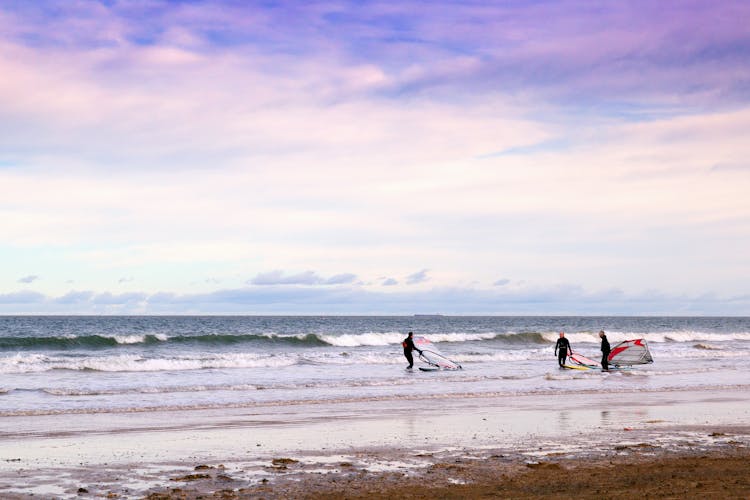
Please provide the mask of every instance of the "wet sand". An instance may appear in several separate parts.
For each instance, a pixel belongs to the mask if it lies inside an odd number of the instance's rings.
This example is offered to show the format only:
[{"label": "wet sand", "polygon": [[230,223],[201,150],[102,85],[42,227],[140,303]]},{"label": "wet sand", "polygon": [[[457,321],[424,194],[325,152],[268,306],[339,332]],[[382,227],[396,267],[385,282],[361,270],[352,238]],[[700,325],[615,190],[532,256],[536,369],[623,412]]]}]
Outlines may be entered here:
[{"label": "wet sand", "polygon": [[[179,479],[203,484],[175,487],[151,493],[146,498],[153,500],[196,498],[234,499],[247,498],[322,498],[381,499],[394,498],[417,499],[446,498],[599,498],[630,499],[635,497],[658,498],[748,498],[750,494],[750,451],[743,448],[696,453],[655,453],[651,450],[640,456],[634,448],[631,455],[592,460],[547,460],[539,462],[518,463],[497,455],[480,460],[463,459],[436,463],[419,473],[371,473],[342,464],[341,468],[351,470],[326,474],[309,474],[303,479],[280,479],[272,483],[234,488],[233,480],[220,469],[218,473],[203,469],[203,474],[186,475]],[[283,467],[293,468],[297,463],[291,462]]]},{"label": "wet sand", "polygon": [[171,498],[224,497],[228,498],[365,497],[501,497],[558,496],[611,497],[640,495],[670,497],[748,497],[750,433],[750,391],[743,387],[695,391],[665,391],[556,396],[548,394],[519,396],[466,395],[459,398],[407,398],[396,400],[369,400],[158,412],[3,417],[0,421],[0,498],[95,496],[117,498],[141,498],[150,494]]},{"label": "wet sand", "polygon": [[[321,481],[318,485],[293,483],[265,490],[271,495],[292,498],[329,498],[335,496],[354,498],[476,498],[486,497],[507,498],[559,498],[572,497],[595,498],[631,498],[639,496],[654,498],[710,498],[747,497],[750,493],[749,454],[745,449],[742,453],[716,452],[707,455],[652,458],[621,458],[595,461],[589,460],[546,461],[522,466],[504,464],[497,459],[435,464],[422,478],[371,478],[367,480]],[[257,488],[237,494],[262,495],[266,492]]]}]

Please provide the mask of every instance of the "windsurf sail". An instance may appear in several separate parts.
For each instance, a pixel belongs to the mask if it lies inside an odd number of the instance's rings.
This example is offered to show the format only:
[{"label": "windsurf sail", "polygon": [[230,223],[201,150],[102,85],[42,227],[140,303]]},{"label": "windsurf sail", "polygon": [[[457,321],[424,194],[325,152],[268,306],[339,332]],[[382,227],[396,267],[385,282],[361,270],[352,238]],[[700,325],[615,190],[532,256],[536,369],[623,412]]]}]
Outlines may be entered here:
[{"label": "windsurf sail", "polygon": [[601,364],[577,353],[571,353],[568,358],[571,363],[575,365],[592,368],[595,367],[599,367]]},{"label": "windsurf sail", "polygon": [[458,364],[449,359],[444,355],[427,339],[423,337],[413,337],[414,344],[421,352],[419,358],[430,365],[445,370],[459,370],[463,368]]},{"label": "windsurf sail", "polygon": [[616,366],[627,366],[652,363],[653,359],[649,350],[647,343],[645,339],[636,339],[634,340],[627,340],[619,343],[613,347],[608,357],[608,362]]}]

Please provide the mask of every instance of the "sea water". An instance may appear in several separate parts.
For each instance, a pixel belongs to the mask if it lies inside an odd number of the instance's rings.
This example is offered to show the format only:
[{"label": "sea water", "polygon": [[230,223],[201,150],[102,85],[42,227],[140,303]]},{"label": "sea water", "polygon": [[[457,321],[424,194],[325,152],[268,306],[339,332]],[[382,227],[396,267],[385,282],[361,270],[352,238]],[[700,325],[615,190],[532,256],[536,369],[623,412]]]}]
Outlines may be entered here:
[{"label": "sea water", "polygon": [[[443,398],[563,393],[704,390],[731,387],[743,388],[750,384],[750,318],[726,317],[455,317],[444,316],[354,317],[325,316],[163,317],[0,316],[0,416],[124,412],[280,405],[302,403],[425,398],[438,406]],[[605,330],[612,345],[625,339],[646,338],[655,363],[615,373],[558,369],[553,345],[563,330],[575,351],[593,359],[600,359],[598,331]],[[432,341],[445,355],[462,365],[464,370],[435,372],[407,371],[401,343],[409,330]]]}]

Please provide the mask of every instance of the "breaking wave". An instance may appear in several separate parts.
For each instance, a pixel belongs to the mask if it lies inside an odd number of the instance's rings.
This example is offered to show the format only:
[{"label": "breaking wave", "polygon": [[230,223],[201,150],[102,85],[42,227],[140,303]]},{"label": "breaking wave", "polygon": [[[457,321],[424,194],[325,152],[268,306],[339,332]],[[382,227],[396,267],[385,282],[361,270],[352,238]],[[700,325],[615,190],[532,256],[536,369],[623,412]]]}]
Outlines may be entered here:
[{"label": "breaking wave", "polygon": [[[308,365],[319,366],[331,365],[346,366],[379,365],[401,364],[404,360],[399,352],[321,352],[316,353],[294,352],[280,353],[258,353],[254,352],[220,353],[205,352],[186,355],[171,354],[161,357],[146,356],[141,354],[82,355],[34,353],[16,353],[12,355],[0,356],[0,374],[45,372],[55,370],[89,371],[98,372],[145,372],[240,368],[277,368]],[[451,359],[463,363],[494,363],[550,359],[552,353],[547,349],[537,349],[503,350],[484,352],[447,353]]]},{"label": "breaking wave", "polygon": [[[136,347],[155,347],[171,345],[217,347],[247,344],[307,347],[358,347],[399,345],[405,336],[402,331],[335,334],[317,333],[282,334],[274,333],[172,335],[158,333],[107,335],[103,334],[87,335],[39,336],[26,337],[20,336],[0,337],[0,351],[56,351],[97,350]],[[528,345],[535,346],[555,343],[559,332],[526,332],[462,332],[428,333],[423,335],[434,343],[490,342],[516,346]],[[675,331],[654,333],[632,332],[606,332],[611,343],[628,339],[643,338],[652,343],[677,343],[692,342],[697,343],[696,348],[711,349],[718,348],[706,342],[750,341],[750,332],[714,333],[696,331]],[[599,343],[597,332],[573,332],[565,334],[572,344]]]},{"label": "breaking wave", "polygon": [[[406,335],[402,332],[373,333],[366,333],[335,335],[318,335],[320,341],[328,345],[342,347],[377,346],[397,345],[401,343]],[[452,343],[490,340],[495,338],[499,335],[493,332],[481,333],[457,333],[448,333],[426,334],[423,336],[435,343],[448,342]]]},{"label": "breaking wave", "polygon": [[720,350],[723,348],[722,347],[709,344],[705,343],[698,343],[692,346],[697,349],[708,350]]},{"label": "breaking wave", "polygon": [[194,370],[214,368],[275,368],[294,365],[299,361],[298,357],[279,355],[264,355],[252,353],[222,354],[207,353],[194,356],[177,356],[166,358],[148,358],[140,355],[86,356],[67,357],[63,356],[51,356],[35,353],[33,354],[18,354],[8,357],[0,358],[0,373],[28,373],[60,370],[115,372],[145,372]]},{"label": "breaking wave", "polygon": [[163,334],[101,335],[87,335],[83,336],[69,335],[58,337],[10,337],[0,338],[0,350],[55,350],[102,349],[133,345],[187,344],[204,345],[230,345],[256,342],[285,343],[295,345],[321,346],[328,344],[314,334],[303,334],[286,336],[270,334],[246,334],[232,335],[228,334],[184,335],[170,336]]},{"label": "breaking wave", "polygon": [[[714,333],[698,331],[682,331],[660,332],[646,333],[648,332],[629,332],[607,331],[607,337],[610,343],[618,342],[631,339],[644,338],[649,342],[654,343],[677,343],[702,342],[750,341],[750,333],[746,332],[724,333]],[[572,344],[581,343],[600,343],[598,332],[590,332],[566,333],[566,336]],[[553,343],[558,339],[560,333],[554,332],[540,334],[546,342]]]}]

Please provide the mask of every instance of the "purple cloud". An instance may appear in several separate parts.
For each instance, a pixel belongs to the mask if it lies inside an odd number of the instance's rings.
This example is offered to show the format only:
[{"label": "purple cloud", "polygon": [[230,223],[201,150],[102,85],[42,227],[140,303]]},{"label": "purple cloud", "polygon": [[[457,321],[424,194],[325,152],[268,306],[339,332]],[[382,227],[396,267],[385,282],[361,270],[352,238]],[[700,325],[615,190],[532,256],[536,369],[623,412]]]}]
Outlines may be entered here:
[{"label": "purple cloud", "polygon": [[286,275],[282,270],[275,270],[264,273],[260,273],[250,280],[247,281],[247,284],[263,286],[284,285],[340,285],[353,283],[357,278],[356,274],[348,273],[344,273],[335,275],[328,278],[323,278],[313,271],[308,271],[296,274]]},{"label": "purple cloud", "polygon": [[[750,4],[740,0],[713,2],[647,1],[615,2],[594,6],[583,0],[555,2],[453,3],[436,4],[425,10],[422,2],[410,1],[396,3],[322,2],[274,5],[229,2],[166,2],[102,4],[98,2],[18,2],[5,5],[7,35],[16,42],[36,49],[51,46],[73,51],[104,47],[112,50],[113,60],[99,63],[108,71],[125,71],[135,60],[116,51],[133,47],[159,47],[212,56],[230,54],[256,58],[262,54],[297,62],[339,59],[349,66],[370,64],[381,69],[386,78],[381,84],[364,88],[384,98],[398,98],[406,93],[456,99],[467,99],[466,90],[532,94],[565,105],[607,100],[613,108],[626,101],[650,108],[655,106],[696,105],[702,102],[747,101],[750,97],[744,84],[749,75],[750,35],[746,27]],[[330,80],[339,100],[347,87]],[[132,70],[145,77],[136,65]]]},{"label": "purple cloud", "polygon": [[248,284],[265,286],[270,285],[314,285],[319,284],[324,280],[313,271],[308,271],[301,273],[290,275],[285,275],[283,271],[279,270],[275,270],[269,272],[257,274],[255,277],[248,281]]},{"label": "purple cloud", "polygon": [[94,292],[90,291],[71,291],[66,294],[62,296],[55,298],[54,301],[59,304],[64,304],[69,305],[87,303],[95,296]]},{"label": "purple cloud", "polygon": [[338,274],[331,277],[325,280],[324,283],[328,285],[332,285],[349,284],[354,282],[357,278],[356,274],[348,273],[341,273],[343,274]]},{"label": "purple cloud", "polygon": [[110,292],[102,292],[91,297],[91,301],[95,304],[100,305],[110,305],[135,304],[144,302],[148,298],[148,294],[139,292],[117,294],[113,294]]},{"label": "purple cloud", "polygon": [[43,303],[47,298],[46,296],[38,292],[26,291],[21,291],[12,293],[0,294],[0,304],[18,305],[19,304],[34,304]]},{"label": "purple cloud", "polygon": [[18,279],[17,282],[20,283],[29,284],[39,279],[39,275],[29,275]]},{"label": "purple cloud", "polygon": [[430,279],[427,275],[429,269],[423,269],[415,273],[408,275],[405,279],[406,284],[410,285],[415,284],[421,283]]},{"label": "purple cloud", "polygon": [[0,312],[76,312],[81,313],[104,312],[113,313],[134,311],[152,313],[245,313],[316,314],[325,313],[358,314],[412,314],[416,311],[439,311],[444,314],[576,314],[584,315],[613,314],[655,315],[664,314],[739,314],[750,306],[750,295],[720,296],[709,293],[690,296],[669,294],[657,291],[647,291],[627,294],[618,289],[591,292],[571,283],[547,288],[508,289],[446,288],[405,292],[373,291],[360,287],[343,288],[333,287],[255,287],[221,290],[201,294],[147,293],[115,294],[86,291],[72,292],[58,298],[33,292],[0,294]]}]

